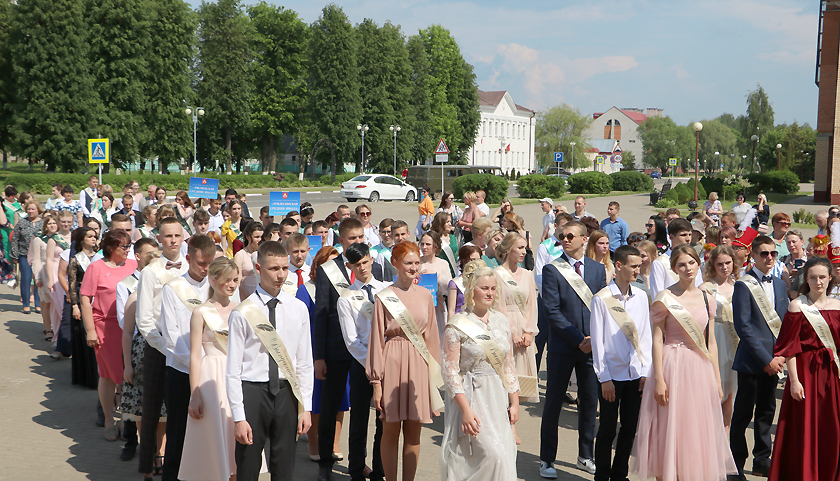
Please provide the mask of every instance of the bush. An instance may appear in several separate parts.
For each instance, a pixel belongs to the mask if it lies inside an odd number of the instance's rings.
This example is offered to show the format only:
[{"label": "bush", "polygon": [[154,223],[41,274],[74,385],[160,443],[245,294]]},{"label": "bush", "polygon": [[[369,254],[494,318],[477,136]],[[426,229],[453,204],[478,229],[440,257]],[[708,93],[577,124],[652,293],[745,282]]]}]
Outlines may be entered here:
[{"label": "bush", "polygon": [[676,188],[672,188],[664,195],[663,199],[666,199],[672,202],[673,202],[673,206],[679,205],[680,204],[679,200],[679,196],[678,192]]},{"label": "bush", "polygon": [[[87,186],[87,181],[91,174],[76,174],[64,173],[46,174],[14,174],[6,177],[5,184],[13,185],[20,191],[28,190],[43,195],[50,195],[52,184],[59,183],[72,186],[76,193]],[[136,180],[141,186],[141,191],[145,190],[146,186],[154,184],[165,189],[171,194],[180,190],[188,190],[190,175],[168,174],[141,174],[133,172],[120,175],[112,174],[103,174],[103,184],[110,184],[115,193],[120,193],[124,185],[130,181]],[[215,178],[220,179],[220,188],[222,192],[229,188],[239,189],[252,188],[277,188],[279,185],[272,175],[217,175],[205,173],[195,173],[196,177]]]},{"label": "bush", "polygon": [[806,212],[804,208],[799,210],[792,213],[793,221],[797,223],[810,224],[816,224],[815,216],[816,215],[810,212]]},{"label": "bush", "polygon": [[609,194],[613,189],[613,179],[608,175],[602,172],[589,171],[575,174],[569,177],[567,181],[569,185],[569,192],[577,194]]},{"label": "bush", "polygon": [[732,174],[731,172],[727,171],[723,170],[725,171],[721,171],[716,174],[716,178],[720,179],[724,179],[729,178]]},{"label": "bush", "polygon": [[319,178],[318,184],[323,186],[334,185],[339,185],[342,183],[350,180],[359,174],[353,173],[344,173],[342,174],[337,174],[335,178],[335,183],[333,184],[332,180],[331,175],[324,175]]},{"label": "bush", "polygon": [[666,197],[662,199],[659,200],[655,205],[656,208],[665,209],[676,207],[678,204],[672,200],[667,198],[667,194]]},{"label": "bush", "polygon": [[455,198],[462,198],[465,192],[480,190],[484,190],[487,196],[486,203],[499,203],[508,195],[508,183],[502,177],[490,174],[468,174],[460,177],[455,180],[453,186]]},{"label": "bush", "polygon": [[766,173],[747,174],[746,178],[754,185],[750,190],[751,193],[770,192],[785,194],[795,194],[799,189],[799,177],[788,169],[781,171],[773,171]]},{"label": "bush", "polygon": [[[702,206],[703,202],[708,199],[708,195],[701,182],[697,185],[697,200],[699,205]],[[690,193],[689,200],[694,199],[694,187],[695,183],[693,178],[689,180],[686,186]]]},{"label": "bush", "polygon": [[690,192],[686,184],[684,183],[680,183],[670,189],[675,191],[678,195],[678,204],[683,204],[687,203],[689,199],[691,199],[693,195],[693,191]]},{"label": "bush", "polygon": [[653,180],[649,176],[637,171],[623,171],[610,174],[609,176],[613,181],[612,190],[619,191],[629,191],[640,192],[653,190],[654,184]]},{"label": "bush", "polygon": [[548,197],[549,198],[556,198],[562,196],[565,192],[565,182],[561,177],[532,174],[523,176],[518,180],[517,187],[517,191],[521,197],[536,199]]},{"label": "bush", "polygon": [[703,177],[700,179],[700,183],[706,193],[709,194],[712,192],[718,192],[719,198],[723,196],[722,195],[724,187],[724,180],[721,178]]}]

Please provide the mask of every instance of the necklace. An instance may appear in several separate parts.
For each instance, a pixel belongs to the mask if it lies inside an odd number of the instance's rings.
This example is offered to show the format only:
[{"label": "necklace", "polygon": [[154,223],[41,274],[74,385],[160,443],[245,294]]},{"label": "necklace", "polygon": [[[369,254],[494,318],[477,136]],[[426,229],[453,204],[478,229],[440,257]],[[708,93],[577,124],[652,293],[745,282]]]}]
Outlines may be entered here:
[{"label": "necklace", "polygon": [[822,306],[819,306],[816,301],[812,301],[810,298],[808,299],[811,304],[812,305],[816,307],[820,310],[824,309],[828,301],[828,298],[825,299]]}]

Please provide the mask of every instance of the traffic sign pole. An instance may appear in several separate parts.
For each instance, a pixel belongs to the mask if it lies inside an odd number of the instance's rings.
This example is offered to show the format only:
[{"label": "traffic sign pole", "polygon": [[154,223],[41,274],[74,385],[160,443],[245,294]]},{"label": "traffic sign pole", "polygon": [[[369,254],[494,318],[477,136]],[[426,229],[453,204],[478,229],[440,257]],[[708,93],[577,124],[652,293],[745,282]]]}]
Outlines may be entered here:
[{"label": "traffic sign pole", "polygon": [[448,162],[448,155],[450,152],[443,138],[440,138],[439,142],[435,150],[436,160],[441,163],[441,199],[444,193],[444,164]]}]

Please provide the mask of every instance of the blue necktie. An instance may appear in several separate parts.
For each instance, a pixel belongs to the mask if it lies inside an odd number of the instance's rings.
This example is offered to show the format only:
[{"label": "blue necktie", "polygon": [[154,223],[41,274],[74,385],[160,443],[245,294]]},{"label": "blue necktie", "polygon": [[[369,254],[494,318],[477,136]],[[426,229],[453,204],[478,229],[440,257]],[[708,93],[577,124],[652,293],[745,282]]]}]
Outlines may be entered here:
[{"label": "blue necktie", "polygon": [[370,285],[365,285],[361,288],[367,292],[367,294],[368,300],[372,303],[374,303],[374,300],[372,292],[372,286]]}]

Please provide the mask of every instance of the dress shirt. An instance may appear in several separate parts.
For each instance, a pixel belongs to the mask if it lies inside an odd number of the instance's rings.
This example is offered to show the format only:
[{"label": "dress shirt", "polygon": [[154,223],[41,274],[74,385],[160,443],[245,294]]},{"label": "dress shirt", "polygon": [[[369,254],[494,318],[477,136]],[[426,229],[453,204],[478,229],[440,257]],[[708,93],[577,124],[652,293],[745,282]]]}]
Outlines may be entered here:
[{"label": "dress shirt", "polygon": [[[91,210],[86,207],[87,200],[90,196],[86,190],[82,189],[79,193],[79,203],[81,204],[81,208],[82,212],[85,217],[89,217],[91,214]],[[98,197],[98,189],[93,189],[93,197],[90,198],[91,207],[95,208]]]},{"label": "dress shirt", "polygon": [[[123,329],[124,325],[124,318],[127,299],[130,295],[128,288],[122,281],[116,285],[116,303],[117,317],[120,328]],[[136,270],[130,277],[133,277],[138,280],[140,275],[140,270]],[[135,330],[136,332],[136,325]]]},{"label": "dress shirt", "polygon": [[[549,264],[558,258],[563,254],[562,244],[555,246],[555,244],[561,242],[556,236],[553,236],[548,239],[539,245],[535,259],[535,267],[534,269],[535,281],[539,295],[542,295],[542,273],[544,266]],[[551,255],[553,250],[556,255]]]},{"label": "dress shirt", "polygon": [[138,306],[136,320],[137,327],[149,344],[166,356],[166,344],[162,335],[163,327],[160,322],[161,306],[161,293],[164,283],[176,276],[185,274],[188,269],[187,260],[180,256],[172,262],[181,262],[181,267],[177,269],[173,268],[169,270],[173,275],[161,277],[161,273],[166,273],[165,265],[169,260],[162,256],[151,263],[142,271],[139,279],[137,291],[137,302]]},{"label": "dress shirt", "polygon": [[569,253],[565,253],[567,258],[568,258],[569,264],[577,274],[577,270],[575,267],[576,264],[579,264],[579,274],[582,279],[585,279],[584,274],[585,276],[585,267],[584,258],[583,254],[579,259],[574,259]]},{"label": "dress shirt", "polygon": [[[189,375],[190,357],[190,322],[192,313],[169,285],[164,285],[161,292],[161,306],[160,321],[163,328],[162,332],[165,342],[167,351],[166,356],[166,365]],[[195,281],[188,272],[182,276],[188,283],[202,303],[208,300],[209,294],[209,283],[205,277],[200,281]]]},{"label": "dress shirt", "polygon": [[[673,276],[670,273],[670,267],[666,267],[661,261],[654,259],[651,265],[651,273],[649,278],[651,298],[655,299],[658,293],[676,283]],[[699,287],[703,282],[702,268],[698,267],[698,272],[695,278],[695,285]],[[671,254],[670,248],[664,255],[669,259]]]},{"label": "dress shirt", "polygon": [[601,229],[609,235],[609,250],[614,251],[619,247],[627,243],[626,239],[629,235],[629,226],[624,220],[619,217],[613,222],[609,217],[601,221],[600,225]]},{"label": "dress shirt", "polygon": [[294,280],[297,284],[297,271],[300,270],[302,271],[303,279],[304,283],[309,280],[310,273],[312,268],[304,263],[300,268],[295,266],[290,263],[289,266],[289,271],[288,278]]},{"label": "dress shirt", "polygon": [[[234,422],[246,420],[242,389],[242,381],[257,382],[268,382],[269,355],[249,323],[239,311],[234,310],[229,317],[229,331],[226,376],[228,397]],[[309,313],[303,302],[281,291],[276,298],[280,302],[275,310],[276,330],[283,342],[294,366],[299,383],[305,411],[311,411],[314,376],[309,317]],[[263,313],[268,320],[269,315],[266,303],[273,298],[259,285],[254,294],[248,297]],[[280,379],[286,379],[281,369],[279,373]]]},{"label": "dress shirt", "polygon": [[209,210],[207,211],[210,217],[209,222],[208,232],[212,230],[221,235],[221,227],[224,223],[224,219],[220,208],[216,215],[213,215]]},{"label": "dress shirt", "polygon": [[627,296],[623,296],[614,280],[608,287],[635,323],[639,337],[639,348],[643,354],[643,363],[637,352],[614,320],[603,300],[597,296],[593,298],[590,321],[591,338],[594,370],[600,382],[613,381],[629,381],[649,376],[652,360],[652,333],[650,323],[650,312],[647,295],[639,289],[630,285]]},{"label": "dress shirt", "polygon": [[770,305],[773,306],[775,305],[775,294],[772,280],[769,282],[763,282],[762,279],[763,277],[768,276],[773,277],[772,272],[765,274],[758,269],[757,267],[753,267],[752,272],[756,275],[759,282],[763,290],[766,295]]},{"label": "dress shirt", "polygon": [[[342,297],[337,300],[337,309],[343,338],[349,352],[361,365],[365,367],[371,326],[371,321],[357,310],[348,299]],[[391,286],[390,282],[381,282],[372,277],[370,281],[366,284],[357,279],[349,288],[354,291],[360,291],[367,297],[367,292],[362,288],[366,285],[370,285],[372,294],[375,295],[386,287]]]},{"label": "dress shirt", "polygon": [[485,217],[489,216],[490,215],[490,211],[489,207],[486,203],[482,203],[480,204],[476,204],[476,206],[480,211],[484,213]]},{"label": "dress shirt", "polygon": [[572,212],[571,215],[573,216],[574,220],[580,221],[583,217],[593,217],[594,219],[594,216],[586,211],[583,211],[583,212],[579,217],[576,212]]}]

